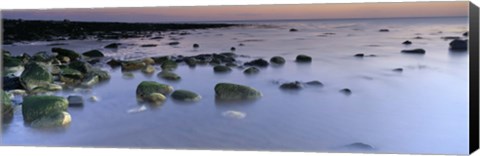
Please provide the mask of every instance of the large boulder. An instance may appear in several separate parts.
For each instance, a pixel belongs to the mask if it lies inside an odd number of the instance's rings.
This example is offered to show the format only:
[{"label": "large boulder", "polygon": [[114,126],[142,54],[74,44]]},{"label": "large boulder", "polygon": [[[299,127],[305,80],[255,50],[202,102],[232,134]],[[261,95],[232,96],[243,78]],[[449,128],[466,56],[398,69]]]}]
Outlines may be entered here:
[{"label": "large boulder", "polygon": [[104,57],[104,55],[101,51],[97,50],[92,50],[85,52],[81,55],[93,58],[100,57]]},{"label": "large boulder", "polygon": [[23,98],[22,110],[23,118],[25,122],[29,123],[35,120],[39,119],[43,117],[48,117],[57,113],[66,111],[68,107],[68,102],[65,98],[57,96],[27,96]]},{"label": "large boulder", "polygon": [[52,76],[49,72],[47,67],[38,63],[33,62],[28,64],[27,63],[25,71],[23,71],[20,77],[20,81],[25,89],[30,90],[32,90],[37,87],[43,87],[48,85],[49,84],[53,81],[53,77]]},{"label": "large boulder", "polygon": [[450,45],[450,49],[455,50],[467,50],[468,48],[468,40],[454,39],[456,40],[451,41],[449,45]]},{"label": "large boulder", "polygon": [[254,60],[253,60],[249,62],[244,63],[244,65],[251,66],[266,67],[269,65],[268,61],[267,61],[263,59],[256,59]]},{"label": "large boulder", "polygon": [[307,63],[312,62],[312,58],[310,56],[302,54],[298,55],[297,54],[296,61],[297,62]]},{"label": "large boulder", "polygon": [[68,125],[71,121],[71,115],[67,112],[57,112],[40,118],[31,122],[31,127],[38,128],[45,128],[62,127]]},{"label": "large boulder", "polygon": [[271,58],[270,61],[271,63],[276,64],[284,64],[286,62],[284,58],[280,56],[275,56]]},{"label": "large boulder", "polygon": [[150,94],[155,93],[160,93],[164,95],[166,95],[174,91],[173,87],[168,85],[159,83],[152,81],[143,81],[137,86],[136,93],[137,97],[141,98],[145,98],[149,96]]},{"label": "large boulder", "polygon": [[71,60],[76,60],[82,57],[81,56],[81,55],[72,50],[60,48],[53,48],[50,50],[54,53],[58,53],[57,54],[56,58],[61,60],[63,57],[67,57]]},{"label": "large boulder", "polygon": [[166,80],[170,80],[174,81],[182,79],[181,78],[180,76],[170,71],[166,70],[162,71],[157,74],[157,77],[162,78]]},{"label": "large boulder", "polygon": [[191,102],[200,100],[201,98],[201,96],[194,92],[186,90],[176,90],[171,94],[172,98],[178,100],[183,101],[187,101]]},{"label": "large boulder", "polygon": [[2,104],[1,109],[2,107],[2,119],[9,119],[13,117],[13,105],[11,99],[10,99],[8,94],[3,90],[1,90],[1,94]]},{"label": "large boulder", "polygon": [[424,54],[427,52],[423,49],[406,49],[408,50],[404,50],[400,51],[403,53],[410,54]]},{"label": "large boulder", "polygon": [[246,86],[237,84],[229,83],[219,83],[214,87],[216,97],[219,99],[224,100],[239,100],[250,99],[254,99],[258,98],[262,96],[262,93],[251,87]]}]

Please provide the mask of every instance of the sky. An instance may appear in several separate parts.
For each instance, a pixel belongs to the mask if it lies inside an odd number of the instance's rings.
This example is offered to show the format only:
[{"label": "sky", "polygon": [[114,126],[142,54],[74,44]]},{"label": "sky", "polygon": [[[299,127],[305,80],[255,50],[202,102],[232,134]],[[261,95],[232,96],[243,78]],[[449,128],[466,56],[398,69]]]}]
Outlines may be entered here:
[{"label": "sky", "polygon": [[224,6],[197,6],[175,7],[147,7],[125,8],[102,8],[80,9],[58,9],[36,10],[2,10],[2,18],[6,19],[43,20],[59,20],[68,19],[72,21],[100,21],[123,22],[177,22],[200,21],[224,21],[247,20],[261,20],[300,19],[332,19],[355,18],[380,18],[403,17],[433,17],[456,16],[468,16],[468,1],[458,1],[456,2],[427,2],[377,3],[326,4],[316,4],[262,5]]}]

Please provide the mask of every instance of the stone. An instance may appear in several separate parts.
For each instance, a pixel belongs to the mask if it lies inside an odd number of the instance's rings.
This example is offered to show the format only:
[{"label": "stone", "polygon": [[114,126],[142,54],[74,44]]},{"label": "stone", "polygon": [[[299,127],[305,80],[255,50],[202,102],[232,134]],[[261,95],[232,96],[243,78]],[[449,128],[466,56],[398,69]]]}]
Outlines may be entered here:
[{"label": "stone", "polygon": [[121,61],[113,59],[107,62],[107,64],[111,66],[113,68],[120,66],[121,66]]},{"label": "stone", "polygon": [[297,32],[298,30],[294,28],[289,29],[290,32]]},{"label": "stone", "polygon": [[72,107],[83,107],[84,103],[83,97],[81,96],[68,96],[67,100],[68,100],[69,105],[67,106]]},{"label": "stone", "polygon": [[315,80],[314,81],[310,81],[305,83],[305,84],[313,86],[323,86],[323,83],[319,82],[321,81]]},{"label": "stone", "polygon": [[343,88],[345,89],[341,89],[340,92],[346,95],[351,95],[352,93],[353,92],[349,89],[347,88]]},{"label": "stone", "polygon": [[284,58],[280,56],[275,56],[271,58],[270,61],[272,64],[284,64],[286,62]]},{"label": "stone", "polygon": [[39,119],[43,117],[47,117],[56,113],[62,112],[67,110],[68,105],[68,101],[65,98],[57,96],[46,96],[42,95],[40,96],[27,96],[23,98],[22,110],[23,118],[25,122],[29,123],[35,120]]},{"label": "stone", "polygon": [[139,70],[145,67],[146,65],[146,63],[140,60],[136,60],[132,61],[124,61],[121,63],[122,71],[130,71]]},{"label": "stone", "polygon": [[412,44],[412,42],[408,40],[405,41],[401,44],[408,45]]},{"label": "stone", "polygon": [[136,93],[137,97],[141,98],[145,98],[146,97],[152,93],[160,93],[164,95],[167,95],[173,92],[174,88],[171,86],[164,84],[159,83],[152,81],[143,81],[137,86]]},{"label": "stone", "polygon": [[157,76],[160,78],[167,80],[176,81],[181,79],[182,78],[178,75],[170,71],[166,70],[163,71],[158,73]]},{"label": "stone", "polygon": [[288,89],[295,90],[302,89],[304,87],[302,83],[298,81],[293,81],[295,82],[290,82],[284,83],[281,85],[280,86],[281,89]]},{"label": "stone", "polygon": [[71,60],[76,60],[81,58],[81,55],[72,50],[60,48],[55,48],[57,47],[53,48],[50,50],[54,53],[58,53],[57,54],[56,58],[60,60],[63,60],[60,58],[64,57],[68,57],[70,61]]},{"label": "stone", "polygon": [[122,44],[120,43],[113,43],[109,44],[103,48],[112,49],[116,49]]},{"label": "stone", "polygon": [[19,77],[12,77],[7,76],[3,77],[3,89],[7,90],[20,89],[24,89],[24,87],[22,85]]},{"label": "stone", "polygon": [[140,46],[142,47],[157,47],[157,44],[144,44],[142,45]]},{"label": "stone", "polygon": [[9,119],[11,119],[13,116],[14,111],[13,108],[14,108],[11,100],[9,97],[9,94],[7,93],[3,90],[1,90],[1,99],[2,99],[1,103],[2,107],[1,105],[2,110],[1,114],[2,116],[2,120]]},{"label": "stone", "polygon": [[455,50],[467,50],[468,48],[468,40],[464,40],[456,39],[452,41],[451,41],[449,45],[450,45],[450,49]]},{"label": "stone", "polygon": [[260,71],[261,70],[256,67],[250,67],[246,69],[242,72],[245,74],[249,74],[247,75],[259,73]]},{"label": "stone", "polygon": [[149,102],[157,104],[164,102],[166,99],[166,98],[163,94],[159,93],[152,93],[150,94],[144,98],[143,99]]},{"label": "stone", "polygon": [[230,67],[221,65],[217,65],[213,67],[214,72],[217,73],[224,73],[231,72],[232,70]]},{"label": "stone", "polygon": [[81,55],[93,58],[102,57],[104,57],[104,55],[101,51],[97,50],[92,50],[85,52]]},{"label": "stone", "polygon": [[172,93],[171,97],[176,100],[191,102],[198,101],[201,99],[201,96],[194,92],[186,90],[176,90]]},{"label": "stone", "polygon": [[366,56],[362,53],[358,53],[358,54],[353,55],[356,57],[362,57]]},{"label": "stone", "polygon": [[224,100],[243,100],[260,98],[262,95],[262,93],[251,87],[237,84],[229,83],[217,83],[214,89],[216,97],[219,99]]},{"label": "stone", "polygon": [[153,58],[147,57],[148,58],[144,58],[143,61],[146,65],[151,65],[155,64],[155,60]]},{"label": "stone", "polygon": [[68,112],[62,111],[64,112],[59,112],[53,113],[47,116],[42,117],[31,122],[31,127],[38,128],[50,128],[61,127],[66,126],[71,123],[71,116]]},{"label": "stone", "polygon": [[403,53],[410,54],[424,54],[427,52],[423,49],[410,49],[406,50],[402,50],[401,52]]},{"label": "stone", "polygon": [[179,45],[181,43],[177,41],[173,41],[175,42],[170,42],[167,44],[172,46],[175,45]]},{"label": "stone", "polygon": [[89,63],[82,61],[75,61],[71,62],[68,66],[69,68],[74,69],[81,72],[82,74],[86,74],[90,72],[92,69],[92,65],[89,64]]},{"label": "stone", "polygon": [[268,61],[267,61],[263,59],[257,59],[253,60],[249,62],[244,63],[244,65],[249,66],[265,67],[267,67],[269,65]]},{"label": "stone", "polygon": [[52,82],[53,80],[53,76],[49,73],[48,68],[43,65],[33,62],[26,65],[26,68],[22,73],[20,77],[20,81],[23,87],[27,90],[32,90],[37,87],[42,87],[46,86]]},{"label": "stone", "polygon": [[403,72],[403,68],[396,68],[391,71],[398,72]]},{"label": "stone", "polygon": [[194,45],[193,43],[193,48],[199,48],[199,44],[195,43]]},{"label": "stone", "polygon": [[235,47],[231,47],[230,49],[231,51],[235,51],[237,49]]},{"label": "stone", "polygon": [[148,74],[153,74],[155,72],[155,68],[151,65],[146,65],[148,66],[145,66],[142,70],[143,73]]},{"label": "stone", "polygon": [[190,57],[185,59],[185,63],[190,67],[195,67],[197,63],[197,60],[195,59],[196,58]]},{"label": "stone", "polygon": [[161,66],[162,69],[165,70],[172,70],[176,69],[178,65],[177,62],[170,60],[166,60],[168,61],[163,62]]},{"label": "stone", "polygon": [[389,32],[389,29],[380,29],[379,32]]},{"label": "stone", "polygon": [[298,55],[297,54],[296,61],[297,62],[307,63],[312,62],[312,58],[310,56],[302,54]]}]

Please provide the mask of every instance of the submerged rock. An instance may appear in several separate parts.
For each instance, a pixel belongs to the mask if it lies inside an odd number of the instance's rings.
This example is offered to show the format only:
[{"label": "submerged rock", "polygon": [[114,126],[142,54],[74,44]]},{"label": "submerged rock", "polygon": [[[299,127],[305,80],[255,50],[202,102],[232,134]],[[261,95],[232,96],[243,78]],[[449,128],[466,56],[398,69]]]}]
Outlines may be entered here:
[{"label": "submerged rock", "polygon": [[262,93],[251,87],[246,86],[237,84],[229,83],[219,83],[214,87],[216,97],[219,99],[226,100],[239,100],[250,99],[254,99],[258,98],[262,96]]},{"label": "submerged rock", "polygon": [[170,71],[166,70],[160,72],[156,75],[160,78],[162,78],[168,80],[177,81],[175,80],[180,80],[181,78],[180,76]]},{"label": "submerged rock", "polygon": [[243,71],[244,74],[255,74],[261,72],[259,71],[261,70],[256,67],[250,67]]},{"label": "submerged rock", "polygon": [[353,55],[356,57],[362,57],[366,56],[362,53],[358,53],[358,54]]},{"label": "submerged rock", "polygon": [[423,49],[411,49],[407,50],[403,50],[401,51],[402,53],[411,54],[424,54],[427,52]]},{"label": "submerged rock", "polygon": [[391,71],[398,72],[403,72],[403,68],[396,68]]},{"label": "submerged rock", "polygon": [[2,116],[2,120],[9,119],[11,119],[13,116],[13,105],[11,99],[9,98],[9,94],[7,93],[3,90],[1,90],[1,96],[2,102],[1,100]]},{"label": "submerged rock", "polygon": [[185,63],[190,67],[195,67],[197,63],[197,59],[193,58],[194,57],[190,57],[185,59],[184,58]]},{"label": "submerged rock", "polygon": [[67,98],[69,105],[69,107],[82,107],[84,103],[83,97],[81,96],[70,96]]},{"label": "submerged rock", "polygon": [[70,124],[71,120],[71,116],[68,112],[62,111],[63,112],[58,112],[47,115],[35,120],[31,123],[31,126],[35,128],[45,128],[62,127],[67,125]]},{"label": "submerged rock", "polygon": [[232,70],[230,67],[221,65],[216,65],[218,66],[214,66],[213,69],[215,73],[224,73],[231,72]]},{"label": "submerged rock", "polygon": [[111,49],[115,49],[119,47],[121,44],[122,43],[112,43],[104,47],[105,48]]},{"label": "submerged rock", "polygon": [[319,82],[321,81],[315,80],[314,81],[310,81],[305,83],[305,84],[315,86],[323,86],[323,83]]},{"label": "submerged rock", "polygon": [[412,42],[408,40],[405,41],[401,44],[408,45],[412,44]]},{"label": "submerged rock", "polygon": [[349,144],[344,146],[343,148],[350,150],[373,150],[376,148],[371,145],[359,142],[357,142],[355,143]]},{"label": "submerged rock", "polygon": [[284,58],[280,56],[275,56],[271,58],[270,61],[272,64],[280,64],[278,65],[283,64],[286,62]]},{"label": "submerged rock", "polygon": [[24,121],[28,123],[41,118],[44,117],[48,117],[57,113],[66,111],[68,106],[68,102],[65,98],[57,96],[27,96],[23,98],[22,111]]},{"label": "submerged rock", "polygon": [[93,58],[102,57],[104,57],[104,55],[101,51],[97,50],[92,50],[85,52],[81,55]]},{"label": "submerged rock", "polygon": [[181,43],[177,41],[173,41],[175,42],[169,42],[168,45],[173,45],[171,46],[175,45],[179,45]]},{"label": "submerged rock", "polygon": [[450,49],[455,50],[467,50],[468,48],[468,40],[464,40],[457,39],[453,40],[452,42],[450,42],[449,46],[450,44]]},{"label": "submerged rock", "polygon": [[174,88],[171,86],[164,84],[159,83],[152,81],[143,81],[137,86],[136,93],[137,97],[142,98],[147,98],[150,94],[155,93],[160,93],[164,95],[167,95],[173,92]]},{"label": "submerged rock", "polygon": [[343,88],[345,89],[341,89],[340,92],[346,95],[351,95],[352,93],[353,92],[349,89],[347,88]]},{"label": "submerged rock", "polygon": [[246,117],[246,114],[242,112],[229,110],[230,111],[226,111],[222,113],[222,115],[229,118],[238,119],[242,119]]},{"label": "submerged rock", "polygon": [[379,32],[389,32],[389,29],[380,29]]},{"label": "submerged rock", "polygon": [[176,90],[172,93],[171,97],[177,100],[193,102],[194,101],[199,101],[201,98],[201,96],[194,92],[186,90]]},{"label": "submerged rock", "polygon": [[113,59],[107,62],[107,64],[111,66],[113,68],[120,66],[121,66],[121,61]]},{"label": "submerged rock", "polygon": [[48,68],[40,64],[33,62],[28,64],[27,63],[25,71],[23,71],[20,77],[20,81],[25,89],[29,90],[33,90],[35,88],[40,87],[44,87],[50,84],[53,80],[53,76],[49,73]]},{"label": "submerged rock", "polygon": [[296,61],[297,62],[307,62],[305,63],[309,62],[312,62],[312,58],[310,56],[302,54],[298,55],[297,54]]},{"label": "submerged rock", "polygon": [[256,59],[254,60],[253,60],[249,62],[244,63],[244,65],[249,66],[254,66],[263,67],[267,67],[269,65],[268,61],[267,61],[263,59]]},{"label": "submerged rock", "polygon": [[291,89],[295,90],[300,89],[304,87],[302,83],[298,81],[294,81],[296,82],[292,82],[284,83],[281,85],[280,86],[281,89]]}]

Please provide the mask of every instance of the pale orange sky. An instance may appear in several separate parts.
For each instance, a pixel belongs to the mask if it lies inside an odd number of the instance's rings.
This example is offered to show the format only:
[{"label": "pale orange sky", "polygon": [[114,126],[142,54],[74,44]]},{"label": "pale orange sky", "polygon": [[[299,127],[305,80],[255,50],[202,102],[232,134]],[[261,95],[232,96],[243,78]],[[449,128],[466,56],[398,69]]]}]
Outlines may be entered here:
[{"label": "pale orange sky", "polygon": [[41,10],[12,10],[2,11],[3,18],[41,19],[44,20],[58,20],[69,19],[73,21],[109,21],[132,22],[160,22],[183,21],[200,21],[245,20],[280,19],[321,19],[344,18],[372,18],[395,17],[427,17],[450,16],[468,16],[468,1],[457,1],[455,2],[414,2],[392,3],[364,3],[342,4],[308,4],[286,5],[261,5],[239,6],[204,6],[182,7],[155,7],[133,8],[106,8],[84,9],[63,9]]}]

